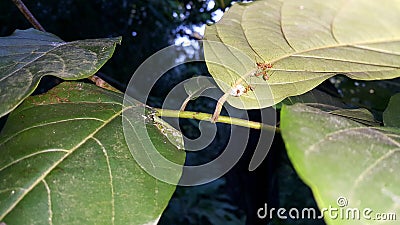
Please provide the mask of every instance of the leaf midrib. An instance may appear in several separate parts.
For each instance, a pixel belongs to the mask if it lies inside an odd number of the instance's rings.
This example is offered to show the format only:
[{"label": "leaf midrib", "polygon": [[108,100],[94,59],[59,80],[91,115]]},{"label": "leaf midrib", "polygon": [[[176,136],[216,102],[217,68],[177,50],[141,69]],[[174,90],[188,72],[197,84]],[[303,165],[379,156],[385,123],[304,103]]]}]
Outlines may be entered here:
[{"label": "leaf midrib", "polygon": [[27,63],[16,70],[11,72],[11,73],[7,75],[2,78],[0,78],[0,82],[8,78],[16,73],[22,69],[25,68],[34,62],[41,59],[44,56],[48,54],[54,50],[61,46],[64,46],[75,42],[69,42],[71,43],[65,42],[60,42],[60,45],[54,47],[49,49],[49,50],[42,53],[42,54],[28,62]]}]

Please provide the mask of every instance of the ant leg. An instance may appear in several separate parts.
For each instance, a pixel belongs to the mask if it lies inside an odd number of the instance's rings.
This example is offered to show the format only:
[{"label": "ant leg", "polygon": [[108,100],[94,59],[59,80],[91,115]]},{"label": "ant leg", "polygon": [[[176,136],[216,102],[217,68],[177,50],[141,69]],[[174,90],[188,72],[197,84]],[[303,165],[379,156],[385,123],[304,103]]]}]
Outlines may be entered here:
[{"label": "ant leg", "polygon": [[265,81],[269,79],[269,77],[267,71],[263,71],[263,78]]}]

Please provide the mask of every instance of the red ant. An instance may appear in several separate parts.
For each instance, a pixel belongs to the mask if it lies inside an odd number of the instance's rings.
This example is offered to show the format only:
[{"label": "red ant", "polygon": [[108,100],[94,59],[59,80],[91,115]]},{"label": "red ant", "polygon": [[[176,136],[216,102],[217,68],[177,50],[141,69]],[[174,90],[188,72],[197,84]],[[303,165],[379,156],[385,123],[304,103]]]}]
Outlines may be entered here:
[{"label": "red ant", "polygon": [[251,85],[247,85],[245,88],[244,94],[245,93],[247,93],[249,91],[254,91],[255,87]]},{"label": "red ant", "polygon": [[261,75],[262,75],[262,76],[264,80],[268,80],[269,79],[268,72],[273,66],[271,63],[266,63],[256,62],[257,67],[258,69],[255,73],[254,75],[257,77]]}]

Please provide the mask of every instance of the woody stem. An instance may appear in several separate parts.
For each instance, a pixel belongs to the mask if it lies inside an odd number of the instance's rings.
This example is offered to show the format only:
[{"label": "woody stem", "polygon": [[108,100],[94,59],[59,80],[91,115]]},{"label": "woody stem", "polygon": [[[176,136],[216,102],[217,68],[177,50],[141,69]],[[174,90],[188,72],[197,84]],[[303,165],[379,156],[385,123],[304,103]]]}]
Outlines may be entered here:
[{"label": "woody stem", "polygon": [[45,30],[38,21],[33,15],[30,11],[22,1],[23,0],[12,0],[14,3],[25,17],[33,26],[35,28],[38,30],[45,32]]}]

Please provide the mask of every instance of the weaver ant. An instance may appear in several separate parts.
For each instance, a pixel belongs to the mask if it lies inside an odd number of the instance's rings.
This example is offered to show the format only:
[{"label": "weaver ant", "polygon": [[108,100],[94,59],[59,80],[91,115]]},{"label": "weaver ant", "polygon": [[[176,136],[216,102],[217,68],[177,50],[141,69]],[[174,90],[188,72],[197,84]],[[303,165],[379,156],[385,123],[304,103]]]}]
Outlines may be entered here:
[{"label": "weaver ant", "polygon": [[256,62],[257,67],[257,71],[253,74],[257,77],[258,77],[262,75],[262,76],[264,80],[268,80],[269,78],[268,71],[269,73],[269,70],[274,66],[270,63],[266,63]]}]

